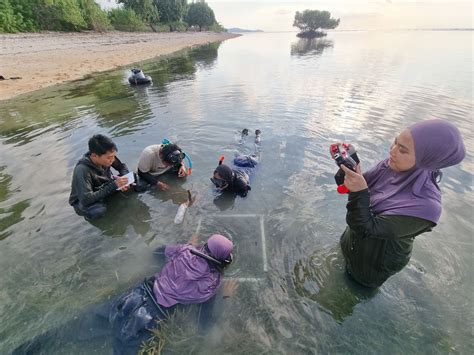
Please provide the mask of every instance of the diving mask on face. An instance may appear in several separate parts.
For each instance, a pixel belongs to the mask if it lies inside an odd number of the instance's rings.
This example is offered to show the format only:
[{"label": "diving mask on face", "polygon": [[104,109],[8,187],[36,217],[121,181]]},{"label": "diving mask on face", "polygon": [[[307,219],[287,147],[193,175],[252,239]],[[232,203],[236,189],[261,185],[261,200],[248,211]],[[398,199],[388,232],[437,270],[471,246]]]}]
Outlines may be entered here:
[{"label": "diving mask on face", "polygon": [[213,184],[218,188],[221,188],[226,187],[224,186],[228,184],[227,183],[226,181],[222,179],[219,179],[212,177],[210,179]]},{"label": "diving mask on face", "polygon": [[176,151],[170,153],[165,159],[173,164],[176,165],[182,162],[186,155],[182,151],[178,150],[174,150]]}]

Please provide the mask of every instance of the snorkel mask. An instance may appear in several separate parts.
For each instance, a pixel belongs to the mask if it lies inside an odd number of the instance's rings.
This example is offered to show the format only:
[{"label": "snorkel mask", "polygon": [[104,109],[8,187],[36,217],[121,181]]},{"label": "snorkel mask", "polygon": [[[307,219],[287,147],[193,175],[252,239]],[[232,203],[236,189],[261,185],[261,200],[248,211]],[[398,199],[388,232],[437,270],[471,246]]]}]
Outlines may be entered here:
[{"label": "snorkel mask", "polygon": [[[214,176],[210,178],[211,182],[215,185],[215,187],[219,189],[223,189],[225,186],[229,184],[229,182],[224,179],[215,178]],[[224,156],[222,156],[219,158],[218,167],[221,166],[224,160]],[[217,168],[214,172],[214,174],[218,173]]]},{"label": "snorkel mask", "polygon": [[216,186],[216,188],[222,189],[227,183],[226,181],[222,179],[219,179],[212,177],[210,179],[212,183]]},{"label": "snorkel mask", "polygon": [[[188,175],[192,175],[192,161],[190,157],[186,153],[181,150],[176,150],[166,155],[166,160],[170,162],[174,165],[178,165],[179,164],[185,159],[187,160],[188,166]],[[166,138],[162,140],[162,144],[165,145],[171,144],[172,143]]]},{"label": "snorkel mask", "polygon": [[219,260],[215,258],[210,255],[211,253],[208,247],[207,243],[205,243],[203,249],[205,251],[204,253],[194,248],[190,249],[190,252],[195,255],[201,257],[215,265],[221,267],[225,267],[231,264],[233,260],[233,257],[231,252],[228,257],[224,260]]}]

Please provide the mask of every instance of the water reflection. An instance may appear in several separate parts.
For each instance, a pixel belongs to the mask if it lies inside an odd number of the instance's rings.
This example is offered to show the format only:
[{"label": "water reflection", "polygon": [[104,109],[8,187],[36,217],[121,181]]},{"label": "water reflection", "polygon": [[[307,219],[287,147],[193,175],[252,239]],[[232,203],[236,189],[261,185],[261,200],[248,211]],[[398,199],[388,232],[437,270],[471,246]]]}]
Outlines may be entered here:
[{"label": "water reflection", "polygon": [[213,200],[214,205],[219,208],[220,211],[223,211],[234,208],[236,196],[233,192],[224,191],[226,192],[217,193],[217,195]]},{"label": "water reflection", "polygon": [[[11,235],[13,231],[8,229],[17,223],[21,222],[25,218],[21,216],[23,212],[30,204],[30,201],[27,199],[15,203],[9,207],[5,208],[0,207],[0,240],[4,239]],[[12,193],[17,192],[11,190],[12,176],[4,172],[6,166],[0,166],[0,205],[9,198],[10,198]]]},{"label": "water reflection", "polygon": [[161,93],[166,93],[168,90],[168,83],[184,80],[192,80],[196,71],[198,66],[208,69],[212,67],[216,60],[218,55],[218,49],[221,43],[211,43],[188,51],[178,57],[173,57],[162,59],[156,62],[144,65],[143,69],[147,74],[151,76],[153,81],[152,88]]},{"label": "water reflection", "polygon": [[310,39],[304,38],[299,40],[291,45],[291,55],[300,56],[317,56],[322,55],[325,49],[333,47],[333,40],[312,38]]},{"label": "water reflection", "polygon": [[[387,155],[389,143],[398,130],[430,115],[455,122],[463,133],[468,151],[472,151],[472,96],[471,33],[335,32],[328,36],[337,46],[305,40],[296,42],[294,32],[242,36],[221,46],[207,46],[143,64],[142,68],[155,82],[147,88],[132,88],[127,84],[128,68],[94,76],[89,79],[0,104],[0,166],[4,166],[0,180],[2,236],[12,235],[0,241],[0,311],[1,353],[10,353],[18,344],[65,322],[91,305],[118,294],[154,271],[150,258],[153,248],[183,239],[200,228],[202,235],[218,232],[232,235],[236,243],[236,276],[246,278],[205,342],[191,334],[182,352],[199,351],[203,353],[268,353],[356,352],[384,352],[388,348],[400,353],[472,352],[470,325],[472,250],[472,155],[462,164],[447,171],[442,183],[444,211],[441,224],[429,235],[419,237],[410,266],[387,282],[374,297],[353,287],[345,275],[337,238],[344,228],[345,198],[336,194],[333,177],[335,166],[326,153],[328,144],[340,139],[357,145],[366,169]],[[179,141],[193,157],[194,174],[165,192],[158,190],[113,196],[107,217],[94,226],[77,216],[67,203],[72,171],[89,137],[97,132],[116,137],[120,157],[133,169],[143,148],[164,137]],[[231,136],[244,127],[263,130],[264,158],[247,197],[227,204],[232,213],[224,213],[214,204],[210,178],[221,153],[230,161],[237,147]],[[185,200],[187,188],[200,195],[180,226],[173,223],[178,204]],[[262,270],[265,249],[269,271]],[[110,348],[100,348],[97,353],[110,353]]]},{"label": "water reflection", "polygon": [[[188,202],[188,190],[183,187],[187,180],[187,178],[178,178],[175,176],[170,174],[166,174],[161,177],[160,181],[165,183],[169,186],[169,190],[161,190],[157,188],[153,188],[151,192],[156,198],[163,202],[172,201],[170,202],[176,205],[179,205],[183,203]],[[193,200],[196,196],[192,197]],[[190,192],[193,193],[193,191]]]},{"label": "water reflection", "polygon": [[126,192],[121,192],[114,195],[107,199],[107,211],[104,216],[96,220],[87,220],[88,222],[102,231],[104,235],[115,237],[124,237],[128,235],[132,229],[138,236],[147,236],[151,230],[150,224],[151,218],[149,207],[146,203],[142,202],[139,196],[131,191]]},{"label": "water reflection", "polygon": [[316,302],[321,306],[323,310],[331,315],[337,323],[342,323],[346,317],[352,315],[355,306],[362,301],[367,300],[373,297],[377,294],[378,290],[371,289],[360,286],[350,279],[345,271],[344,259],[340,251],[339,245],[335,248],[327,251],[323,249],[316,251],[308,258],[299,260],[296,262],[293,270],[292,277],[295,289],[298,295]]}]

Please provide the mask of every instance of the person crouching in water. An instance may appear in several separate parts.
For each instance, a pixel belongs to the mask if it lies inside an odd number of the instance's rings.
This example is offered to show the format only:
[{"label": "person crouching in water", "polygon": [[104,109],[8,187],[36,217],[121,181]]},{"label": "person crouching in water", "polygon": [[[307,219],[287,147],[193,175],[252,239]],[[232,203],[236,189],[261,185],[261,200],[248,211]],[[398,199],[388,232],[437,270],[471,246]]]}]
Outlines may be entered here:
[{"label": "person crouching in water", "polygon": [[[167,261],[161,272],[143,282],[123,295],[113,303],[109,318],[112,324],[114,344],[114,354],[121,354],[136,353],[140,345],[151,336],[149,330],[158,326],[157,321],[165,320],[178,305],[200,304],[209,301],[217,294],[222,282],[224,269],[232,262],[233,243],[227,238],[218,234],[210,236],[204,245],[197,245],[197,236],[193,236],[188,243],[169,246],[165,247],[165,254]],[[238,283],[234,280],[224,284],[223,297],[227,298],[232,296],[237,288]]]},{"label": "person crouching in water", "polygon": [[[69,204],[73,207],[78,215],[84,216],[88,219],[96,219],[102,217],[106,212],[105,198],[115,193],[118,189],[127,190],[127,186],[128,178],[121,175],[126,175],[129,171],[126,165],[120,161],[116,155],[117,148],[114,142],[108,137],[99,134],[91,137],[88,143],[89,151],[79,160],[74,169],[69,200]],[[111,168],[115,169],[119,175],[118,177],[113,175]]]},{"label": "person crouching in water", "polygon": [[[165,139],[163,144],[151,145],[145,148],[141,153],[138,164],[138,172],[139,182],[135,189],[139,192],[143,191],[150,187],[157,186],[160,190],[165,190],[169,189],[169,185],[160,180],[164,174],[174,174],[181,178],[185,177],[191,173],[191,166],[188,170],[183,161],[186,155],[178,145],[170,143]],[[190,163],[189,156],[188,158],[187,158]]]}]

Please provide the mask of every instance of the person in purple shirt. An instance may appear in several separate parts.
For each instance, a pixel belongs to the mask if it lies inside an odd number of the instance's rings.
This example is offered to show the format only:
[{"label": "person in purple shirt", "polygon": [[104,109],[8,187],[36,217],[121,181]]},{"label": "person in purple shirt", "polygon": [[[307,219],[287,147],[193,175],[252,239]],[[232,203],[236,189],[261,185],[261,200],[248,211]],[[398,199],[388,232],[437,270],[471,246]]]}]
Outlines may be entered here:
[{"label": "person in purple shirt", "polygon": [[[155,328],[158,321],[167,319],[172,312],[180,305],[203,304],[211,300],[217,294],[222,283],[224,270],[232,261],[233,244],[227,237],[217,234],[210,236],[204,245],[197,245],[197,236],[193,236],[188,243],[168,246],[163,250],[167,260],[161,271],[124,294],[113,303],[109,318],[113,330],[114,354],[131,354],[136,352],[140,345],[150,337],[149,329]],[[237,287],[238,283],[234,280],[224,283],[223,288],[223,297],[227,298],[233,295]]]},{"label": "person in purple shirt", "polygon": [[199,314],[198,327],[204,327],[212,321],[212,306],[222,285],[224,298],[230,298],[235,292],[238,285],[236,280],[223,282],[223,271],[232,261],[233,242],[218,233],[210,236],[204,245],[197,245],[198,236],[193,236],[186,244],[171,245],[163,249],[167,260],[162,270],[121,295],[103,304],[92,307],[62,326],[50,330],[21,345],[12,352],[13,354],[50,353],[55,351],[64,352],[67,345],[73,341],[76,345],[84,341],[89,347],[99,341],[101,347],[112,345],[114,354],[137,354],[141,345],[152,336],[150,329],[159,327],[159,322],[167,320],[177,308],[197,304],[202,304]]}]

